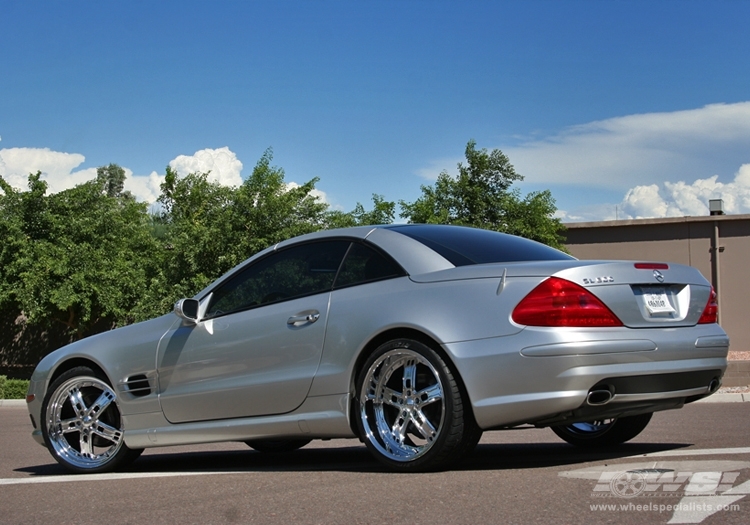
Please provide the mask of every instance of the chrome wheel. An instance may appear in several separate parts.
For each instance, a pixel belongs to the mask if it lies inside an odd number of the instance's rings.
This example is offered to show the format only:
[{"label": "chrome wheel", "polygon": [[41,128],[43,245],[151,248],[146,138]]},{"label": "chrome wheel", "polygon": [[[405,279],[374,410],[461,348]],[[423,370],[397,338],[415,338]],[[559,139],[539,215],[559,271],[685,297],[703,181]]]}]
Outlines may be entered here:
[{"label": "chrome wheel", "polygon": [[596,421],[576,423],[569,426],[568,430],[574,433],[576,433],[582,436],[592,437],[605,432],[610,428],[615,421],[614,417],[609,419],[595,420]]},{"label": "chrome wheel", "polygon": [[395,461],[411,461],[425,454],[434,444],[441,430],[445,418],[444,391],[438,372],[425,358],[413,351],[406,349],[396,349],[383,355],[373,363],[367,371],[360,400],[360,417],[367,422],[367,438],[380,453]]},{"label": "chrome wheel", "polygon": [[623,443],[633,438],[645,429],[651,418],[651,413],[619,418],[605,418],[584,422],[573,423],[569,425],[552,427],[553,431],[564,440],[574,445],[588,447],[612,445]]},{"label": "chrome wheel", "polygon": [[134,459],[141,451],[132,451],[125,446],[123,439],[123,428],[115,392],[105,381],[97,377],[90,368],[80,367],[65,373],[53,383],[45,400],[43,410],[45,420],[43,432],[48,447],[57,461],[71,470],[78,472],[99,472],[108,470],[128,459]]},{"label": "chrome wheel", "polygon": [[363,366],[357,380],[357,422],[361,438],[378,460],[395,470],[404,471],[434,470],[458,459],[466,453],[472,433],[465,412],[461,392],[450,369],[436,352],[422,343],[407,339],[398,339],[385,344],[378,348]]}]

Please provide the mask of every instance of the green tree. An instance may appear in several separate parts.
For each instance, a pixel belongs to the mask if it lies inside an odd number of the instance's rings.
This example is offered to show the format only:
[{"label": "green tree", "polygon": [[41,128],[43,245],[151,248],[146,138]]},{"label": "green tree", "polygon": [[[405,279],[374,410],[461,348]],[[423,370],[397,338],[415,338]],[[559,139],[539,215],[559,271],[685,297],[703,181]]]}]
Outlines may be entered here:
[{"label": "green tree", "polygon": [[118,197],[122,195],[126,176],[124,169],[116,164],[109,164],[108,166],[104,166],[97,168],[97,181],[103,188],[103,190],[108,197]]},{"label": "green tree", "polygon": [[136,201],[127,194],[109,195],[113,187],[103,179],[94,180],[55,194],[47,195],[47,186],[38,173],[29,176],[29,192],[15,191],[2,181],[3,197],[0,204],[4,242],[0,255],[3,265],[0,287],[0,304],[17,308],[30,323],[38,325],[63,325],[72,338],[81,338],[96,332],[133,321],[132,308],[137,304],[153,270],[147,255],[155,250],[155,243],[150,231],[147,205]]},{"label": "green tree", "polygon": [[150,289],[152,300],[143,303],[155,309],[144,312],[137,317],[149,317],[157,313],[165,313],[173,302],[180,297],[191,296],[211,281],[219,273],[237,264],[231,252],[235,249],[231,233],[231,223],[228,211],[233,200],[235,189],[208,181],[208,173],[194,173],[180,179],[175,171],[167,167],[165,180],[161,187],[162,191],[159,201],[163,207],[163,212],[153,221],[163,228],[159,240],[160,248],[153,256],[159,262],[160,271]]},{"label": "green tree", "polygon": [[178,298],[192,296],[228,270],[259,251],[288,238],[322,229],[325,224],[327,205],[313,195],[317,178],[295,187],[284,182],[284,170],[271,165],[273,151],[268,149],[257,163],[248,179],[240,187],[227,187],[208,180],[209,173],[194,173],[181,177],[168,166],[159,201],[163,211],[153,220],[161,248],[155,256],[159,261],[160,272],[146,292],[147,299],[137,313],[137,318],[146,318],[167,311]]},{"label": "green tree", "polygon": [[313,194],[319,178],[314,178],[304,184],[293,186],[284,182],[284,170],[270,165],[273,157],[270,147],[259,160],[248,178],[239,188],[231,210],[232,220],[235,231],[241,233],[240,248],[243,256],[241,260],[267,247],[289,238],[319,230],[325,226],[325,215],[328,205]]},{"label": "green tree", "polygon": [[395,202],[389,201],[385,201],[384,195],[372,194],[373,207],[370,211],[366,211],[363,205],[359,201],[351,212],[344,212],[336,210],[328,212],[326,219],[326,228],[341,228],[357,226],[388,224],[394,223],[395,215]]},{"label": "green tree", "polygon": [[434,185],[421,187],[422,195],[412,203],[400,201],[401,216],[412,223],[430,223],[463,225],[483,228],[527,237],[557,248],[563,248],[561,232],[563,228],[559,219],[553,217],[556,210],[555,203],[549,190],[533,192],[522,198],[519,190],[510,188],[514,182],[523,180],[505,155],[498,148],[489,152],[485,149],[477,150],[475,141],[469,140],[465,150],[466,164],[458,163],[458,177],[451,177],[446,171],[440,173]]}]

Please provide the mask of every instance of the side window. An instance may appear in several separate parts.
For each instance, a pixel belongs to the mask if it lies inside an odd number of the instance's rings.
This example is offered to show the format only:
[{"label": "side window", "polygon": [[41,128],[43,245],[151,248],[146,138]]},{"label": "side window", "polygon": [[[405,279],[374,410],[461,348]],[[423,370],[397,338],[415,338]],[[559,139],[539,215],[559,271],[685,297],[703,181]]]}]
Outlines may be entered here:
[{"label": "side window", "polygon": [[330,290],[342,260],[350,244],[348,241],[322,241],[295,246],[270,255],[260,260],[226,282],[213,292],[213,297],[206,313],[207,318],[288,299]]},{"label": "side window", "polygon": [[391,259],[368,246],[354,242],[345,259],[335,283],[335,288],[337,288],[405,275],[404,271]]}]

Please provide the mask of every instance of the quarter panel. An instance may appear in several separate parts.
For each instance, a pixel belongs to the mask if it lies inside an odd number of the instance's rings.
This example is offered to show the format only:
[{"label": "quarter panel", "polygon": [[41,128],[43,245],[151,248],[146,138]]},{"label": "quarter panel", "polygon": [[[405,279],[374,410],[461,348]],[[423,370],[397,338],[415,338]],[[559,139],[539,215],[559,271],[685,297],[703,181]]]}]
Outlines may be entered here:
[{"label": "quarter panel", "polygon": [[416,329],[441,343],[505,336],[519,332],[523,328],[510,322],[510,311],[516,303],[537,281],[517,284],[509,283],[499,296],[497,292],[500,280],[496,278],[428,283],[416,283],[405,277],[333,291],[327,332],[321,363],[310,392],[310,396],[350,392],[356,358],[369,341],[385,331],[400,328]]}]

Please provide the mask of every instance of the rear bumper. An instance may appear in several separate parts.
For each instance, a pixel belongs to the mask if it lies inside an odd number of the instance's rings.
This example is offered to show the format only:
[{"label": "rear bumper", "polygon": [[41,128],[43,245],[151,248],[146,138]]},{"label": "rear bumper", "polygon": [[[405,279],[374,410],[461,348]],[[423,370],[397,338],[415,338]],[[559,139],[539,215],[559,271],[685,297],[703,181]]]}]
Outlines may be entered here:
[{"label": "rear bumper", "polygon": [[[545,426],[589,420],[600,417],[619,417],[674,408],[709,395],[718,388],[727,365],[729,339],[717,324],[683,328],[638,330],[625,328],[609,329],[568,329],[528,328],[510,338],[503,337],[447,344],[446,348],[466,386],[477,423],[485,430],[523,424]],[[589,398],[591,391],[610,390],[609,400],[604,393],[592,405]],[[526,343],[519,349],[518,340]]]}]

